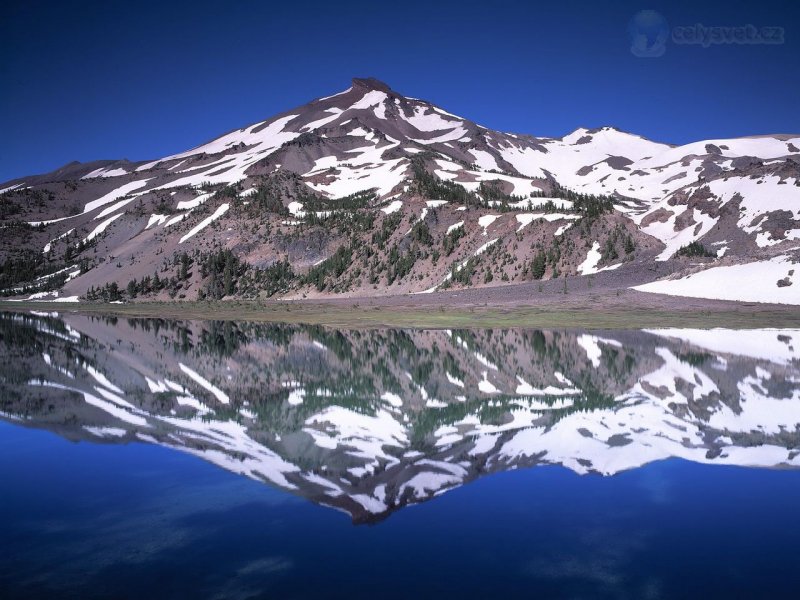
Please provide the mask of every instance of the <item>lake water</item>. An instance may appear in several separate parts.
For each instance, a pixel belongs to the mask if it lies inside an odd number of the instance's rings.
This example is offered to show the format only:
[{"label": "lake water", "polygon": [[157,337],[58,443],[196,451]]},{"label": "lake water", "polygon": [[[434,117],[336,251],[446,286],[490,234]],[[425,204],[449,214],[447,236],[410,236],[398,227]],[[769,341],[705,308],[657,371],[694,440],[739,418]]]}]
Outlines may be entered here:
[{"label": "lake water", "polygon": [[4,598],[632,598],[795,598],[800,580],[800,330],[723,331],[341,330],[315,326],[104,318],[48,313],[0,313],[0,596]]}]

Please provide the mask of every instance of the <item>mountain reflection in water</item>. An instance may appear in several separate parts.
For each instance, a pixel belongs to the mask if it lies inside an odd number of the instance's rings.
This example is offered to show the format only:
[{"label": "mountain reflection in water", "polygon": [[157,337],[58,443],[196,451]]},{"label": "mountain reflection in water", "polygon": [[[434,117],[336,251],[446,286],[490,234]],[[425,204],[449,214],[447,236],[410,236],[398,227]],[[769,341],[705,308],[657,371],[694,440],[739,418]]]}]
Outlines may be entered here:
[{"label": "mountain reflection in water", "polygon": [[800,467],[800,330],[549,331],[545,330],[340,330],[320,326],[102,318],[51,313],[1,313],[0,318],[0,419],[52,431],[70,440],[117,444],[135,441],[166,445],[352,515],[354,522],[376,522],[408,504],[424,501],[489,473],[546,464],[561,465],[576,472],[610,475],[669,457],[710,464],[794,468]]}]

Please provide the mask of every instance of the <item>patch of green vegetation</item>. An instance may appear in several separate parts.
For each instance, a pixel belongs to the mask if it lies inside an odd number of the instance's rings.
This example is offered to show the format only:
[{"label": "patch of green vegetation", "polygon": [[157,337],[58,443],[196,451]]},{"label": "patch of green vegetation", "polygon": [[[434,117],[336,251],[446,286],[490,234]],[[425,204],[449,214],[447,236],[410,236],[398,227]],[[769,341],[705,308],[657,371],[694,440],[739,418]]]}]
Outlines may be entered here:
[{"label": "patch of green vegetation", "polygon": [[17,203],[13,201],[4,194],[0,196],[0,219],[5,220],[12,216],[17,214],[21,212],[21,206]]},{"label": "patch of green vegetation", "polygon": [[[561,302],[535,306],[491,307],[448,306],[446,310],[432,310],[430,306],[385,306],[360,303],[356,306],[333,302],[298,301],[294,302],[248,302],[233,300],[218,302],[138,302],[122,304],[91,303],[59,304],[59,312],[156,318],[231,320],[274,323],[298,323],[360,328],[400,327],[426,329],[467,329],[491,327],[551,329],[555,328],[630,329],[673,327],[746,329],[751,328],[800,328],[800,315],[795,307],[758,307],[744,305],[728,308],[713,307],[707,310],[689,309],[660,309],[628,305],[621,307],[602,307],[602,301],[593,295],[583,304],[565,308]],[[0,311],[42,310],[43,302],[0,302]]]},{"label": "patch of green vegetation", "polygon": [[318,265],[311,268],[300,280],[301,285],[314,285],[318,291],[323,291],[334,284],[334,280],[340,276],[348,269],[352,262],[353,252],[353,248],[349,245],[345,246],[340,246],[333,255]]},{"label": "patch of green vegetation", "polygon": [[462,204],[469,206],[478,207],[486,205],[478,196],[455,182],[442,180],[427,171],[424,160],[432,158],[433,154],[425,153],[414,155],[411,161],[411,165],[414,183],[413,184],[415,191],[423,197],[433,199]]},{"label": "patch of green vegetation", "polygon": [[626,231],[624,227],[620,225],[616,225],[607,238],[601,250],[601,263],[606,263],[620,258],[620,251],[627,255],[631,253],[635,250],[635,243],[631,234]]},{"label": "patch of green vegetation", "polygon": [[549,196],[566,200],[572,202],[573,206],[571,210],[580,214],[584,217],[591,220],[607,213],[613,212],[615,198],[611,196],[579,193],[564,187],[554,182],[552,186],[552,191],[548,194],[541,192],[535,192],[530,196],[535,197],[547,197]]},{"label": "patch of green vegetation", "polygon": [[307,195],[302,198],[303,210],[307,212],[334,211],[353,211],[366,208],[377,199],[377,195],[374,189],[368,189],[351,194],[343,197],[335,198],[327,198],[317,195]]},{"label": "patch of green vegetation", "polygon": [[29,249],[25,249],[12,256],[8,256],[0,264],[0,296],[10,296],[38,292],[58,290],[64,285],[68,276],[67,270],[72,257],[71,253],[68,261],[63,262],[59,261],[48,262],[43,254]]},{"label": "patch of green vegetation", "polygon": [[382,248],[396,230],[402,220],[403,216],[401,212],[395,212],[383,218],[380,229],[371,235],[371,244],[377,248]]},{"label": "patch of green vegetation", "polygon": [[677,358],[681,361],[698,368],[713,358],[710,354],[702,352],[685,352],[677,355]]},{"label": "patch of green vegetation", "polygon": [[707,249],[699,242],[694,241],[684,246],[683,246],[676,251],[675,256],[698,257],[715,257],[715,254]]},{"label": "patch of green vegetation", "polygon": [[272,178],[261,181],[257,186],[255,191],[248,199],[248,210],[250,213],[263,212],[276,214],[282,217],[287,217],[291,214],[288,209],[283,203],[284,189],[280,182]]},{"label": "patch of green vegetation", "polygon": [[396,281],[402,279],[410,273],[419,255],[419,249],[415,243],[402,254],[396,244],[392,246],[388,255],[387,285],[390,285]]},{"label": "patch of green vegetation", "polygon": [[413,241],[426,246],[432,245],[433,239],[428,226],[424,221],[420,221],[415,223],[411,230],[410,236]]},{"label": "patch of green vegetation", "polygon": [[93,286],[88,289],[84,297],[90,301],[115,302],[121,301],[123,297],[122,292],[116,282],[110,282],[101,287],[96,288]]},{"label": "patch of green vegetation", "polygon": [[465,228],[462,226],[453,229],[444,236],[443,241],[443,249],[445,256],[449,256],[455,249],[460,239],[466,236]]},{"label": "patch of green vegetation", "polygon": [[547,265],[547,256],[544,251],[539,250],[530,261],[530,264],[525,264],[522,271],[523,277],[529,277],[535,280],[540,280],[544,275]]},{"label": "patch of green vegetation", "polygon": [[[223,249],[207,255],[201,266],[201,276],[209,279],[199,294],[201,298],[209,298],[217,300],[235,293],[237,289],[238,280],[247,268],[231,250]],[[181,273],[184,273],[184,262],[182,260]]]},{"label": "patch of green vegetation", "polygon": [[303,218],[303,228],[308,227],[321,226],[330,229],[337,229],[341,235],[351,235],[355,233],[367,232],[373,229],[375,218],[375,211],[367,209],[361,209],[357,210],[350,209],[346,210],[334,210],[327,213],[307,212]]},{"label": "patch of green vegetation", "polygon": [[476,256],[471,256],[461,267],[459,263],[453,263],[450,273],[451,277],[447,283],[454,284],[460,284],[466,286],[471,285],[473,277],[476,271],[478,263],[480,262],[480,257]]},{"label": "patch of green vegetation", "polygon": [[246,298],[252,298],[257,296],[262,292],[269,297],[279,293],[288,291],[296,280],[296,276],[287,257],[265,268],[248,267],[240,278],[238,284],[241,295]]}]

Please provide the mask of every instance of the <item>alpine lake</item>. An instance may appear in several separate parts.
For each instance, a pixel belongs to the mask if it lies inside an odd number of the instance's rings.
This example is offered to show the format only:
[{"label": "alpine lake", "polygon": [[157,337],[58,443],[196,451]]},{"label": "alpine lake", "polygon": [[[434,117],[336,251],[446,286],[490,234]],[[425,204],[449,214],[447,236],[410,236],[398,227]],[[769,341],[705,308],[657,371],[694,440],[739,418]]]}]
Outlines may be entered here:
[{"label": "alpine lake", "polygon": [[179,320],[22,310],[0,312],[0,595],[3,599],[520,598],[796,598],[800,583],[800,329],[540,329],[523,327],[446,329],[364,328],[225,320]]}]

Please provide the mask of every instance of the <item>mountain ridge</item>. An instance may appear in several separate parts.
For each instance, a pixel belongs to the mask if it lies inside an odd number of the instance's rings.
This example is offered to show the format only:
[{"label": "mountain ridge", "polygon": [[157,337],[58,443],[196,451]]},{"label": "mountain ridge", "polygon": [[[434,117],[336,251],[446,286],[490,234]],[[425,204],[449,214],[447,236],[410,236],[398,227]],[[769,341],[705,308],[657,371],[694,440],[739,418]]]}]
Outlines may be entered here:
[{"label": "mountain ridge", "polygon": [[[567,276],[582,277],[607,269],[638,274],[630,280],[644,291],[685,295],[709,293],[703,279],[722,280],[729,289],[741,269],[762,278],[769,294],[723,292],[699,297],[800,304],[800,277],[792,266],[798,258],[800,231],[800,138],[787,134],[701,141],[674,147],[610,127],[579,128],[558,139],[494,131],[423,100],[405,97],[375,78],[354,78],[350,88],[219,136],[188,150],[150,161],[110,160],[68,164],[48,174],[14,179],[0,187],[3,227],[11,234],[0,248],[0,287],[6,296],[90,298],[95,289],[135,282],[128,298],[205,298],[213,281],[212,254],[232,252],[242,273],[222,291],[228,296],[268,296],[304,297],[340,293],[352,295],[431,292],[452,286],[479,286]],[[673,264],[671,280],[642,282],[641,274],[655,261]],[[239,276],[261,281],[284,262],[289,264],[279,286],[239,285]],[[169,289],[134,289],[156,269],[169,281]],[[195,269],[182,280],[169,263],[180,260],[187,253]],[[349,248],[351,262],[342,272],[335,256]]]}]

